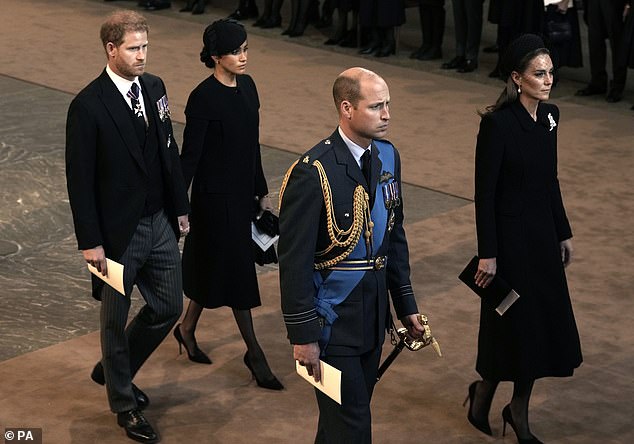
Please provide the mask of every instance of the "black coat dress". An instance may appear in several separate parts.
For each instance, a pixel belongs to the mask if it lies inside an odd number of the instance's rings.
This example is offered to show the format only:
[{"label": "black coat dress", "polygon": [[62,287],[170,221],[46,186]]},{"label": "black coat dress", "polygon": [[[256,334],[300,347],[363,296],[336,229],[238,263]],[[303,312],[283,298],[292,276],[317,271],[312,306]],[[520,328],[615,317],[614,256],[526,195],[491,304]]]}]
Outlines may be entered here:
[{"label": "black coat dress", "polygon": [[529,380],[547,376],[570,376],[582,361],[579,338],[570,300],[559,244],[572,236],[562,201],[557,174],[557,127],[559,120],[559,110],[555,105],[539,103],[536,123],[518,100],[511,105],[486,115],[482,119],[476,148],[475,199],[479,257],[497,259],[497,272],[520,294],[520,299],[501,317],[486,300],[482,300],[476,369],[483,378],[491,380]]},{"label": "black coat dress", "polygon": [[259,98],[252,78],[244,74],[237,77],[237,87],[228,87],[222,84],[212,75],[196,87],[190,94],[186,108],[186,123],[181,160],[184,179],[188,187],[191,182],[191,230],[185,241],[183,253],[183,286],[186,296],[207,308],[226,306],[239,309],[248,309],[261,305],[252,250],[251,225],[255,210],[255,196],[265,196],[268,192],[262,168],[259,141]]}]

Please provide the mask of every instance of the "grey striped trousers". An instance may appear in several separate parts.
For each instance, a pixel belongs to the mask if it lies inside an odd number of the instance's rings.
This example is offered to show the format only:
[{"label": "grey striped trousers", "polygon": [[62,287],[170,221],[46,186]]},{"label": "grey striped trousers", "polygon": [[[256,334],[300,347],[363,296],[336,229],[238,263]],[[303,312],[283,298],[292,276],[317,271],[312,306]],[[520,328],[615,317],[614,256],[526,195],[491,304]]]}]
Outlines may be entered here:
[{"label": "grey striped trousers", "polygon": [[[100,314],[102,359],[109,405],[113,412],[123,412],[137,407],[131,386],[132,380],[142,365],[167,335],[180,316],[183,307],[181,260],[176,238],[165,214],[162,210],[153,215],[142,217],[126,250],[119,261],[124,265],[124,281],[126,296],[120,294],[107,285],[103,285]],[[130,294],[135,283],[146,303],[126,328],[130,304]]]}]

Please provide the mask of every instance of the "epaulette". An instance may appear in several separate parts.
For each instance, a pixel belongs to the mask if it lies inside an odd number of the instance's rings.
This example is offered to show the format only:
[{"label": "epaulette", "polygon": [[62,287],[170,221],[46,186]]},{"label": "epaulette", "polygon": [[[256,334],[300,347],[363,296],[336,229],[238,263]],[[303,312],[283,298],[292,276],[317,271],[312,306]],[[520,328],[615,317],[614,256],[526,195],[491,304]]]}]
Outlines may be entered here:
[{"label": "epaulette", "polygon": [[313,161],[318,159],[332,148],[332,144],[331,139],[327,138],[328,139],[324,139],[317,144],[301,156],[300,157],[299,162],[311,165]]}]

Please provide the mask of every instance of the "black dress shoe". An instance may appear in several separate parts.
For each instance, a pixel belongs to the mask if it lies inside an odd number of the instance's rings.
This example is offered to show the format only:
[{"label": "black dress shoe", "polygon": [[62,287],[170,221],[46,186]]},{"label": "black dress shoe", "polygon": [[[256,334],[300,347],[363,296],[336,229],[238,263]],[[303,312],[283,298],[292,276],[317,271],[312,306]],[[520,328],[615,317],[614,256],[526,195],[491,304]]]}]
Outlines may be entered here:
[{"label": "black dress shoe", "polygon": [[442,52],[440,48],[430,48],[430,49],[421,54],[417,59],[420,60],[425,61],[441,59],[442,57]]},{"label": "black dress shoe", "polygon": [[145,7],[146,10],[153,11],[158,10],[167,9],[171,7],[171,2],[169,1],[149,1]]},{"label": "black dress shoe", "polygon": [[343,40],[343,38],[328,38],[324,43],[324,45],[332,46],[333,45],[339,45]]},{"label": "black dress shoe", "polygon": [[375,52],[374,56],[377,57],[387,57],[396,53],[395,46],[396,45],[392,43],[388,43],[383,45]]},{"label": "black dress shoe", "polygon": [[609,103],[614,103],[619,102],[622,98],[622,92],[623,91],[612,88],[608,93],[606,97],[606,101]]},{"label": "black dress shoe", "polygon": [[185,6],[178,11],[181,12],[191,12],[195,2],[196,4],[196,0],[188,0]]},{"label": "black dress shoe", "polygon": [[465,62],[465,58],[461,56],[457,56],[448,62],[446,62],[441,65],[441,69],[458,69],[462,67]]},{"label": "black dress shoe", "polygon": [[277,18],[271,17],[263,21],[260,27],[264,29],[268,29],[278,27],[282,26],[281,25],[281,17],[278,16]]},{"label": "black dress shoe", "polygon": [[606,89],[604,88],[600,88],[593,85],[588,85],[586,87],[575,92],[575,96],[582,96],[582,97],[594,95],[604,94],[606,93]]},{"label": "black dress shoe", "polygon": [[360,54],[365,55],[369,55],[374,53],[379,50],[380,50],[381,45],[377,42],[373,42],[361,48],[358,52]]},{"label": "black dress shoe", "polygon": [[355,48],[358,46],[357,37],[357,31],[353,30],[348,32],[347,34],[338,45],[342,47]]},{"label": "black dress shoe", "polygon": [[[135,397],[137,403],[137,407],[142,410],[148,407],[150,403],[149,397],[141,390],[134,384],[132,384],[132,390]],[[100,385],[105,385],[105,378],[103,368],[100,362],[96,364],[91,373],[91,379],[96,383]]]},{"label": "black dress shoe", "polygon": [[303,35],[304,33],[304,29],[295,29],[286,34],[290,37],[298,37]]},{"label": "black dress shoe", "polygon": [[466,59],[462,66],[458,68],[457,72],[462,73],[467,73],[472,72],[477,69],[478,65],[478,64],[477,60],[471,59]]},{"label": "black dress shoe", "polygon": [[205,0],[197,0],[192,9],[192,14],[195,15],[203,14],[205,9]]},{"label": "black dress shoe", "polygon": [[117,413],[117,422],[119,426],[123,427],[126,431],[127,436],[133,440],[144,443],[154,443],[158,442],[158,436],[155,432],[152,427],[143,415],[141,411],[137,409],[134,409],[129,411]]},{"label": "black dress shoe", "polygon": [[424,53],[430,49],[430,47],[428,46],[422,45],[411,53],[410,52],[409,58],[414,59],[420,59],[420,58]]},{"label": "black dress shoe", "polygon": [[228,19],[239,20],[237,21],[244,20],[247,18],[247,14],[246,12],[239,9],[237,9],[227,17]]}]

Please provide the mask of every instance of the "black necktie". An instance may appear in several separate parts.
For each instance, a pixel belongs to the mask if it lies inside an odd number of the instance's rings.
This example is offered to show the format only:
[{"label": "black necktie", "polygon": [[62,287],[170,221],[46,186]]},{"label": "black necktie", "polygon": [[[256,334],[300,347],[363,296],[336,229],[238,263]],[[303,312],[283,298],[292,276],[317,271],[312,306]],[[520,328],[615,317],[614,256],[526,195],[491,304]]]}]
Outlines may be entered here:
[{"label": "black necktie", "polygon": [[370,149],[366,149],[361,158],[361,169],[364,176],[369,190],[371,186],[371,154]]},{"label": "black necktie", "polygon": [[144,116],[139,99],[139,95],[140,91],[139,87],[136,83],[132,83],[131,87],[127,94],[131,101],[132,109],[133,113],[135,117],[135,123],[139,124],[145,132],[146,124]]},{"label": "black necktie", "polygon": [[371,150],[367,148],[361,158],[361,169],[366,181],[368,187],[369,195],[370,201],[369,199],[370,208],[372,208],[374,201],[374,191],[373,187],[371,183]]}]

